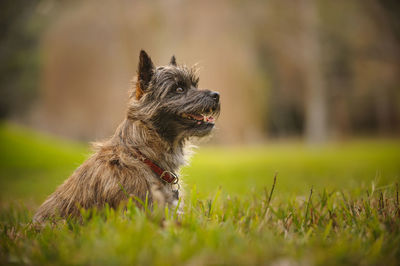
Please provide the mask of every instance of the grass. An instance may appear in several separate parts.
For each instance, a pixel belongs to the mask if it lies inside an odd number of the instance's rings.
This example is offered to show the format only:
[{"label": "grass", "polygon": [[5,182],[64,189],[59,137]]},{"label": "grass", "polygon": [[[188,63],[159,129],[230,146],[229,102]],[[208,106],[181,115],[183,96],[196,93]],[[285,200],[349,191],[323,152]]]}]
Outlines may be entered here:
[{"label": "grass", "polygon": [[[130,201],[125,209],[117,210],[110,209],[82,211],[83,221],[69,220],[55,224],[50,223],[40,229],[30,223],[33,213],[42,200],[59,184],[88,156],[87,146],[56,140],[4,123],[0,129],[0,264],[107,265],[111,264],[168,265],[252,265],[256,264],[287,265],[339,265],[346,264],[369,265],[398,265],[400,256],[400,213],[397,184],[400,173],[400,142],[395,140],[377,141],[355,141],[311,149],[297,143],[268,145],[261,147],[203,147],[194,157],[191,165],[183,170],[186,195],[183,215],[178,215],[176,210],[140,210]],[[276,183],[273,177],[277,171]]]}]

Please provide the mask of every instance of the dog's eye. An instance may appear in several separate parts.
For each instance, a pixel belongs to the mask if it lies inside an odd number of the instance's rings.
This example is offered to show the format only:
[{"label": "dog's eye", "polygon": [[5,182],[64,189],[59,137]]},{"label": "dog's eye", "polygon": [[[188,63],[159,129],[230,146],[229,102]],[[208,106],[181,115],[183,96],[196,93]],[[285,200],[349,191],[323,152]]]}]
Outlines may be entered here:
[{"label": "dog's eye", "polygon": [[176,92],[179,93],[183,93],[184,91],[185,90],[181,87],[177,87],[179,88],[176,88]]}]

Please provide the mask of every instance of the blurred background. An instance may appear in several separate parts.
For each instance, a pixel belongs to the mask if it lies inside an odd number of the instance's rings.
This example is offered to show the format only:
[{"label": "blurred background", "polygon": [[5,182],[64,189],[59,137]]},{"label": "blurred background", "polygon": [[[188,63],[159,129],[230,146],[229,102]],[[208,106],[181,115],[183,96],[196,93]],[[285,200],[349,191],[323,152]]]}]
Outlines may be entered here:
[{"label": "blurred background", "polygon": [[398,137],[400,132],[400,7],[398,0],[349,0],[326,1],[318,0],[284,1],[275,0],[263,1],[94,1],[14,0],[1,2],[0,15],[0,116],[2,120],[13,121],[57,136],[84,141],[101,139],[111,135],[120,121],[124,118],[128,92],[135,73],[140,49],[145,49],[152,57],[156,65],[167,64],[174,53],[179,63],[191,65],[198,63],[200,67],[200,87],[221,91],[222,111],[213,142],[224,144],[248,144],[277,139],[303,139],[309,143],[318,143],[355,137]]},{"label": "blurred background", "polygon": [[[298,264],[313,265],[378,264],[394,265],[400,256],[399,233],[391,211],[400,179],[400,0],[145,0],[0,0],[0,264],[78,264],[82,265],[121,264],[137,256],[139,265],[174,263],[178,257],[188,265],[241,263],[248,258],[249,264],[294,265]],[[148,52],[156,65],[166,65],[174,54],[179,64],[198,65],[200,69],[200,88],[220,91],[223,109],[213,137],[195,153],[190,164],[179,172],[187,202],[198,202],[203,206],[175,225],[167,223],[158,230],[157,219],[143,220],[144,215],[138,215],[129,228],[118,218],[108,226],[100,221],[81,228],[68,222],[63,225],[68,231],[51,227],[43,231],[23,225],[30,220],[40,204],[91,154],[89,143],[109,137],[125,117],[128,93],[135,75],[141,48]],[[259,207],[264,205],[266,217],[258,216]],[[371,200],[379,197],[379,208],[373,207]],[[223,263],[214,258],[232,258]],[[298,218],[305,207],[305,219]],[[311,224],[307,225],[309,207]]]},{"label": "blurred background", "polygon": [[279,172],[277,194],[307,195],[312,186],[317,194],[324,190],[349,189],[361,192],[371,187],[390,186],[400,180],[400,3],[396,0],[338,0],[334,1],[312,0],[284,1],[280,0],[256,1],[183,1],[179,0],[125,1],[88,0],[76,1],[32,0],[2,0],[0,7],[0,207],[21,200],[32,211],[91,154],[88,142],[101,140],[110,136],[125,116],[128,93],[135,75],[140,49],[146,49],[156,65],[167,65],[173,53],[181,64],[200,66],[200,87],[220,91],[222,111],[214,136],[198,150],[190,165],[181,171],[187,193],[194,187],[203,195],[209,195],[220,187],[226,192],[246,197],[271,185],[275,172]]}]

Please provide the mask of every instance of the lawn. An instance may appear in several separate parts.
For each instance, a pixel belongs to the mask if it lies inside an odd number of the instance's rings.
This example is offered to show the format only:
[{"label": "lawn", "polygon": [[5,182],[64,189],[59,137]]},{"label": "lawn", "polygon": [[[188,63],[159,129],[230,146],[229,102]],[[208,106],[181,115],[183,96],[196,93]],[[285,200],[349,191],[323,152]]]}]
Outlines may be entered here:
[{"label": "lawn", "polygon": [[[168,265],[255,265],[332,265],[353,264],[370,265],[377,264],[398,265],[400,260],[400,214],[397,183],[400,178],[400,140],[357,140],[311,148],[296,142],[290,143],[272,143],[254,147],[200,147],[189,166],[182,170],[181,176],[185,183],[186,196],[183,215],[178,216],[175,210],[139,210],[130,202],[124,210],[92,210],[83,212],[83,221],[69,220],[55,224],[49,224],[40,229],[29,222],[37,206],[91,153],[87,145],[60,140],[9,124],[2,123],[0,130],[0,264],[107,265],[111,264]],[[274,174],[278,177],[274,186]]]}]

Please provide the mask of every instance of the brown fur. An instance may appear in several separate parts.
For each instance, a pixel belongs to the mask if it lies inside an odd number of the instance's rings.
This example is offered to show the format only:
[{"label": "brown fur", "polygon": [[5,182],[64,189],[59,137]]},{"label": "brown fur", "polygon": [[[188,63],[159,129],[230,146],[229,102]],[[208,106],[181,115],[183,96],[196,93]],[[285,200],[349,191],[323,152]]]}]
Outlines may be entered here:
[{"label": "brown fur", "polygon": [[[137,149],[148,158],[166,170],[178,173],[180,168],[186,161],[190,144],[188,140],[190,136],[182,130],[172,138],[170,132],[167,139],[162,136],[163,132],[156,125],[161,122],[150,123],[152,117],[159,106],[146,110],[152,89],[156,92],[159,88],[153,88],[151,84],[156,84],[156,70],[152,65],[151,59],[142,51],[139,66],[138,79],[135,90],[130,99],[127,117],[119,126],[113,136],[107,141],[95,144],[95,153],[89,158],[61,185],[47,199],[40,207],[34,217],[34,221],[41,222],[48,218],[55,217],[79,216],[80,208],[103,207],[106,203],[114,208],[131,196],[135,196],[144,201],[147,193],[150,204],[155,201],[160,205],[174,206],[178,200],[171,185],[164,182],[146,165],[137,158],[135,151]],[[148,64],[143,67],[143,60],[148,60]],[[180,68],[180,74],[184,73],[185,68]],[[146,80],[140,80],[143,74]],[[215,113],[219,114],[219,105]],[[171,68],[178,68],[175,63]],[[142,71],[148,71],[147,76]],[[145,119],[148,115],[150,119]]]}]

